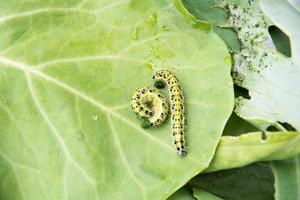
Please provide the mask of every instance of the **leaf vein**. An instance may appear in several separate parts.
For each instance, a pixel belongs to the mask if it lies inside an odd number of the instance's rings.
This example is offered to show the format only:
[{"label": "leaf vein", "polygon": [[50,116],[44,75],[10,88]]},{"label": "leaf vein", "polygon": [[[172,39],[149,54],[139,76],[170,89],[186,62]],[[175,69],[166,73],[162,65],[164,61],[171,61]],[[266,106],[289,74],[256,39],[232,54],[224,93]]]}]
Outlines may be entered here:
[{"label": "leaf vein", "polygon": [[129,165],[128,161],[126,157],[123,149],[118,138],[117,133],[115,129],[112,121],[110,116],[107,113],[107,116],[108,120],[112,135],[118,150],[120,157],[122,160],[130,175],[134,181],[141,189],[143,193],[143,195],[144,197],[145,189],[144,187],[137,178],[136,176],[131,169]]}]

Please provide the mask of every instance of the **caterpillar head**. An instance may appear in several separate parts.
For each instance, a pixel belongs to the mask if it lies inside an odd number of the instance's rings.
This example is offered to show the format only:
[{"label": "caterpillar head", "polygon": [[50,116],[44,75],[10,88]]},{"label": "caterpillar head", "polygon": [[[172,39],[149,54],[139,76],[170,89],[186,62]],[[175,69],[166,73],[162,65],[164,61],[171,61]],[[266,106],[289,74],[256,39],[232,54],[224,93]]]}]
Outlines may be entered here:
[{"label": "caterpillar head", "polygon": [[154,85],[155,87],[159,89],[163,89],[165,86],[164,82],[162,81],[156,81]]},{"label": "caterpillar head", "polygon": [[186,149],[184,148],[178,148],[177,150],[179,155],[184,156],[186,155]]}]

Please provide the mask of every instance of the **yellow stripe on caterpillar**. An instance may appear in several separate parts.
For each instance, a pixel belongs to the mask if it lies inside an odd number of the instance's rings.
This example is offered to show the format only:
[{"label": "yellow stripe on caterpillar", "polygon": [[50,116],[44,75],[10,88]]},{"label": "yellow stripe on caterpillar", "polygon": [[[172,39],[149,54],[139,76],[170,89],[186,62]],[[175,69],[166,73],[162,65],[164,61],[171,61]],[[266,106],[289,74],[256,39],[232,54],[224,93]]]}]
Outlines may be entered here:
[{"label": "yellow stripe on caterpillar", "polygon": [[153,79],[157,81],[161,81],[167,84],[169,89],[169,94],[171,110],[171,111],[172,132],[174,144],[177,150],[180,155],[186,155],[186,148],[184,132],[185,124],[185,114],[184,103],[183,92],[175,75],[171,72],[167,70],[159,70],[153,75]]},{"label": "yellow stripe on caterpillar", "polygon": [[154,88],[149,87],[144,87],[135,91],[132,97],[131,103],[131,107],[136,114],[141,118],[149,120],[150,124],[150,126],[157,126],[164,122],[167,117],[168,113],[168,102],[164,95],[161,92]]}]

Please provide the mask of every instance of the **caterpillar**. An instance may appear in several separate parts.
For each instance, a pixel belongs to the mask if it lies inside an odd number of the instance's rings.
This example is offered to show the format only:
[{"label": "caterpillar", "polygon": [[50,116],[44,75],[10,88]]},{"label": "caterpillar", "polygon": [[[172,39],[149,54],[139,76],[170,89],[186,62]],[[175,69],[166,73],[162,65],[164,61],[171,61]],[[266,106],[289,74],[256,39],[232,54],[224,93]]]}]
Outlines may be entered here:
[{"label": "caterpillar", "polygon": [[140,89],[139,89],[133,94],[131,102],[131,107],[136,114],[142,118],[147,120],[144,122],[144,127],[148,127],[157,126],[164,122],[168,115],[168,102],[164,95],[156,89],[154,88],[149,87],[145,87]]},{"label": "caterpillar", "polygon": [[183,92],[175,75],[171,72],[167,70],[160,70],[156,72],[155,73],[152,78],[157,81],[161,81],[167,84],[169,89],[169,95],[171,111],[172,132],[174,144],[177,150],[180,155],[186,155],[186,148],[184,135],[185,121],[185,116],[184,101]]},{"label": "caterpillar", "polygon": [[[160,70],[154,73],[152,78],[156,81],[154,86],[161,89],[164,87],[164,83],[168,84],[169,92],[169,96],[171,111],[172,132],[173,138],[173,142],[176,148],[179,155],[186,155],[186,151],[184,134],[185,122],[184,103],[183,94],[182,90],[176,77],[173,73],[167,70]],[[169,109],[169,105],[167,100],[165,96],[159,91],[155,88],[149,87],[145,87],[135,91],[132,97],[131,102],[131,107],[134,112],[140,117],[146,120],[142,125],[144,127],[151,127],[160,125],[164,122],[168,115]]]}]

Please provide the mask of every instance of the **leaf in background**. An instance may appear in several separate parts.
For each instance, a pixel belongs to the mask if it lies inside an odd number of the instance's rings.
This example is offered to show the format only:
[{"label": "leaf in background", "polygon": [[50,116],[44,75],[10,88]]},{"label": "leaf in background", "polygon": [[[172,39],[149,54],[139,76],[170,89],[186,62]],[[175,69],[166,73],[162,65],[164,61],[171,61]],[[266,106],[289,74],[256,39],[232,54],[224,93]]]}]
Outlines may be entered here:
[{"label": "leaf in background", "polygon": [[228,47],[232,52],[236,53],[240,52],[241,45],[236,32],[232,29],[231,28],[215,26],[214,29],[215,33],[225,42]]},{"label": "leaf in background", "polygon": [[225,199],[236,200],[269,200],[273,199],[274,190],[273,185],[274,181],[274,177],[270,168],[268,165],[260,164],[255,164],[241,168],[226,170],[212,173],[204,174],[200,174],[189,182],[191,187],[199,189],[203,189],[221,197]]},{"label": "leaf in background", "polygon": [[275,199],[278,200],[299,200],[300,198],[300,155],[297,156],[291,159],[282,161],[275,161],[271,162],[271,167],[274,174],[275,180]]},{"label": "leaf in background", "polygon": [[177,191],[171,196],[167,199],[170,200],[195,200],[195,199],[192,194],[187,188],[184,187],[182,188]]},{"label": "leaf in background", "polygon": [[258,132],[252,132],[254,133],[249,133],[238,136],[222,136],[220,142],[213,159],[209,167],[204,171],[208,172],[239,167],[247,165],[254,162],[260,161],[264,161],[285,159],[296,155],[300,153],[300,132],[268,132],[264,133]]},{"label": "leaf in background", "polygon": [[221,200],[223,199],[217,196],[202,189],[196,188],[193,189],[194,195],[198,200]]},{"label": "leaf in background", "polygon": [[[183,17],[171,2],[166,0],[122,1],[113,0],[57,1],[12,1],[0,0],[0,153],[0,174],[6,174],[1,177],[0,192],[1,199],[9,200],[64,199],[165,199],[194,176],[206,168],[212,158],[225,124],[233,108],[233,94],[229,57],[226,46],[214,33],[192,28],[194,23]],[[140,127],[141,122],[131,110],[129,105],[132,93],[139,88],[153,85],[151,78],[154,71],[163,68],[174,72],[181,82],[185,95],[188,127],[186,131],[187,137],[188,153],[186,157],[178,156],[173,146],[169,121],[162,127],[145,130]]]},{"label": "leaf in background", "polygon": [[[300,108],[299,104],[300,100],[300,51],[299,47],[300,41],[299,37],[300,29],[300,18],[299,5],[293,4],[289,1],[273,0],[261,0],[261,9],[258,1],[249,1],[225,0],[222,5],[230,10],[229,24],[237,30],[242,47],[242,51],[234,56],[235,63],[234,66],[234,79],[236,84],[249,90],[250,99],[248,100],[241,97],[236,100],[236,111],[238,115],[254,124],[262,129],[266,129],[269,124],[273,124],[281,129],[281,125],[277,122],[285,122],[289,123],[297,129],[300,129]],[[267,28],[273,24],[289,35],[292,57],[287,57],[278,52],[273,44]]]},{"label": "leaf in background", "polygon": [[240,52],[240,44],[236,32],[231,28],[226,27],[227,25],[227,13],[221,8],[216,6],[216,5],[218,1],[212,0],[184,0],[183,2],[186,7],[190,13],[196,17],[197,19],[207,21],[213,25],[213,29],[218,36],[223,39],[226,44],[230,50],[236,53]]},{"label": "leaf in background", "polygon": [[214,0],[183,0],[183,3],[184,5],[192,15],[194,15],[197,19],[202,20],[208,21],[211,24],[217,25],[226,23],[226,14],[224,10],[218,7],[216,7],[216,1]]}]

